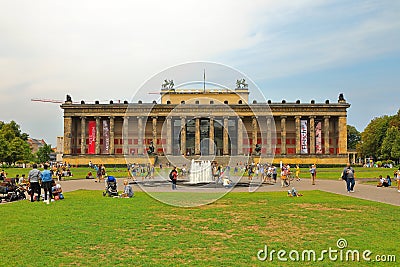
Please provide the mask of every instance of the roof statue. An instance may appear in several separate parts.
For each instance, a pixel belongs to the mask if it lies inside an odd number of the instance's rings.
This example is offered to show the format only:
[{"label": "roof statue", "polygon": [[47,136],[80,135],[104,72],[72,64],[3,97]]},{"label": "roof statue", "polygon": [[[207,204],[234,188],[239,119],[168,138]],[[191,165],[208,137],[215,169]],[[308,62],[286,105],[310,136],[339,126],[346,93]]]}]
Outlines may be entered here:
[{"label": "roof statue", "polygon": [[248,84],[246,83],[244,78],[242,79],[238,79],[236,82],[236,88],[241,89],[243,89],[248,88]]},{"label": "roof statue", "polygon": [[174,88],[174,84],[173,80],[169,80],[165,79],[163,84],[162,85],[162,89],[172,89]]},{"label": "roof statue", "polygon": [[341,93],[339,94],[338,103],[346,103],[346,99],[345,101],[343,93]]},{"label": "roof statue", "polygon": [[67,94],[66,97],[66,101],[64,102],[72,102],[72,100],[71,96]]}]

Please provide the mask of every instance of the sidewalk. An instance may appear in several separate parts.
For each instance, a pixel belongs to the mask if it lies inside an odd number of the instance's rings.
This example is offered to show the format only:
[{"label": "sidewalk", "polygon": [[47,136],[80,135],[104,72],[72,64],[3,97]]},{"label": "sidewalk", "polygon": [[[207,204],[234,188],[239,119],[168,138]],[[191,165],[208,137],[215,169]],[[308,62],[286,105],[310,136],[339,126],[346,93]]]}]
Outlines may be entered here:
[{"label": "sidewalk", "polygon": [[[319,190],[332,193],[344,195],[357,198],[369,200],[400,206],[400,194],[397,190],[397,188],[382,188],[371,185],[367,185],[356,183],[354,193],[347,193],[345,181],[335,180],[317,180],[315,185],[311,185],[310,180],[303,179],[299,182],[293,181],[290,187],[281,188],[279,178],[277,184],[264,184],[257,189],[256,192],[267,192],[280,191],[285,192],[292,187],[295,187],[298,191],[303,192],[309,190]],[[132,186],[134,191],[161,192],[172,192],[170,182],[159,179],[147,180],[143,183],[139,180],[140,185],[133,183],[133,180],[129,180]],[[99,183],[92,180],[83,179],[81,180],[60,181],[64,192],[73,191],[81,189],[92,190],[105,190],[105,185],[104,181]],[[224,192],[228,190],[220,186],[212,186],[214,185],[204,186],[193,186],[181,185],[178,183],[179,192]],[[231,190],[234,192],[249,192],[249,187],[243,186],[237,186]],[[122,190],[123,179],[118,179],[118,191]]]}]

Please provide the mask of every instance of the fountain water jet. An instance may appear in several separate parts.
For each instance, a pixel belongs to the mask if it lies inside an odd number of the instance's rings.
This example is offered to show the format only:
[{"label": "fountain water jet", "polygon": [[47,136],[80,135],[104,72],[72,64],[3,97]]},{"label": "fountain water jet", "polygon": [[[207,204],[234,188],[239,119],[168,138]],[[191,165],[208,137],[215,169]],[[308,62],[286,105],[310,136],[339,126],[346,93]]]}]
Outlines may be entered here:
[{"label": "fountain water jet", "polygon": [[213,182],[212,170],[210,161],[194,161],[194,159],[192,159],[191,164],[189,178],[189,183],[193,184],[204,183],[208,183]]}]

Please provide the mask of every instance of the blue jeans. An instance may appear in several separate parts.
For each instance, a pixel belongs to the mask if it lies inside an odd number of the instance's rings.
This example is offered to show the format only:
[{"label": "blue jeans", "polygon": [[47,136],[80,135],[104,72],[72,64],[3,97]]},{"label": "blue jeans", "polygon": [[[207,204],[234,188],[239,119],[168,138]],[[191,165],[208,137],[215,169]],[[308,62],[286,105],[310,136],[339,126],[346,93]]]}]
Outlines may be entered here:
[{"label": "blue jeans", "polygon": [[347,178],[346,182],[347,186],[347,191],[353,191],[355,183],[355,179],[353,178]]},{"label": "blue jeans", "polygon": [[172,180],[172,190],[175,190],[176,188],[176,180]]}]

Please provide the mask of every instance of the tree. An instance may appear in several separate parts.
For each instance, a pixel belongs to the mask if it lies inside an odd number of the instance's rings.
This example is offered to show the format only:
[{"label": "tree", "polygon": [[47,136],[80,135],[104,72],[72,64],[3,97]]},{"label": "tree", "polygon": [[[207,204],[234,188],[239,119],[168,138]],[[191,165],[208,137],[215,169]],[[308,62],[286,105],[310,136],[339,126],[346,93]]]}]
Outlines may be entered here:
[{"label": "tree", "polygon": [[371,156],[376,158],[381,156],[381,145],[386,135],[387,130],[389,126],[389,123],[392,117],[386,116],[375,118],[372,120],[361,134],[361,141],[357,147],[358,152],[363,156]]},{"label": "tree", "polygon": [[4,133],[5,134],[7,139],[10,140],[14,137],[18,137],[25,141],[28,139],[29,135],[21,132],[20,127],[16,122],[12,120],[10,123],[6,123],[2,122],[0,125],[0,131]]},{"label": "tree", "polygon": [[26,141],[29,135],[21,132],[20,127],[14,120],[9,123],[0,122],[0,163],[5,162],[10,165],[18,161],[22,160],[26,160],[30,159],[32,154],[29,145]]},{"label": "tree", "polygon": [[356,149],[357,144],[361,141],[361,135],[359,131],[353,126],[349,125],[347,125],[347,148],[350,149]]},{"label": "tree", "polygon": [[31,154],[31,149],[29,145],[26,141],[19,137],[15,137],[9,144],[8,148],[8,152],[6,157],[5,162],[10,165],[13,164],[18,161],[26,159],[29,159]]},{"label": "tree", "polygon": [[397,136],[397,137],[392,147],[391,155],[392,159],[394,159],[400,161],[400,132]]},{"label": "tree", "polygon": [[383,159],[387,159],[398,160],[400,155],[400,147],[399,143],[400,139],[400,132],[398,128],[394,126],[388,128],[386,135],[382,143],[381,150],[381,156]]},{"label": "tree", "polygon": [[51,146],[46,144],[44,146],[40,147],[36,153],[37,158],[39,163],[44,163],[50,160],[50,155],[52,152]]}]

